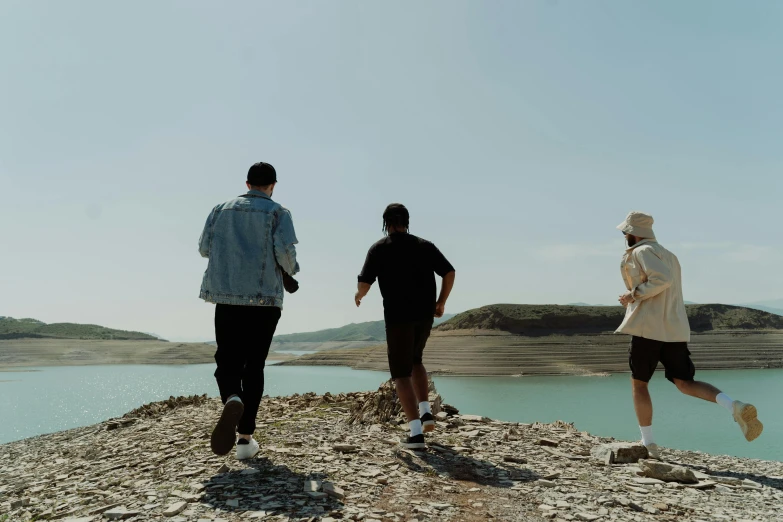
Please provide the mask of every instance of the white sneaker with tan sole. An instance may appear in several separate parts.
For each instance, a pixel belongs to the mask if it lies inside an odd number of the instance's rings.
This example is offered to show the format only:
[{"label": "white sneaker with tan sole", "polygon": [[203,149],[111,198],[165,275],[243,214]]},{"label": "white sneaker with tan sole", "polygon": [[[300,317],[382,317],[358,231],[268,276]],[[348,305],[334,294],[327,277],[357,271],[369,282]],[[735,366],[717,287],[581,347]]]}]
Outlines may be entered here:
[{"label": "white sneaker with tan sole", "polygon": [[655,460],[662,461],[661,450],[659,446],[655,443],[652,443],[646,446],[648,453],[649,458]]},{"label": "white sneaker with tan sole", "polygon": [[747,441],[752,441],[759,437],[763,431],[763,424],[757,419],[757,410],[755,406],[738,401],[734,401],[733,406],[733,415],[734,419],[739,425]]}]

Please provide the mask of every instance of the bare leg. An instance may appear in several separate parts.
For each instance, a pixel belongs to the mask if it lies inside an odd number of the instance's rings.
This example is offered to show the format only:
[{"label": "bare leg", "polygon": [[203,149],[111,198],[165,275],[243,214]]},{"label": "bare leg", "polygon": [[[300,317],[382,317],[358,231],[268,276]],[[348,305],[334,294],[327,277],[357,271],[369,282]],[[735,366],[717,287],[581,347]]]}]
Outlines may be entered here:
[{"label": "bare leg", "polygon": [[418,403],[416,399],[416,394],[414,390],[413,379],[410,377],[395,379],[396,391],[403,409],[409,422],[419,419]]},{"label": "bare leg", "polygon": [[416,364],[413,368],[413,372],[412,376],[413,384],[417,401],[417,407],[420,402],[428,401],[429,396],[427,372],[423,364]]},{"label": "bare leg", "polygon": [[686,381],[678,379],[674,379],[674,383],[681,392],[686,395],[702,399],[709,402],[716,402],[717,395],[721,393],[721,391],[708,383],[697,381]]},{"label": "bare leg", "polygon": [[632,379],[633,398],[634,406],[639,425],[644,427],[652,425],[653,411],[653,407],[648,388],[648,383],[636,379]]}]

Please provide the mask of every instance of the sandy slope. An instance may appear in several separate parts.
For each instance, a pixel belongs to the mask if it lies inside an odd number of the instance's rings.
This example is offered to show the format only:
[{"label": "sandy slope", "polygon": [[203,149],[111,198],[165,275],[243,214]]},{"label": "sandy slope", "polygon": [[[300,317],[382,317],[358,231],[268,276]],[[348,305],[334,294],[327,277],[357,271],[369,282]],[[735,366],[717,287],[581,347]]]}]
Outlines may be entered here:
[{"label": "sandy slope", "polygon": [[[439,374],[466,375],[579,375],[622,372],[628,371],[628,336],[608,334],[526,337],[495,331],[460,330],[447,332],[433,332],[425,352],[424,361],[428,371]],[[694,335],[690,347],[697,369],[783,368],[783,332],[740,332],[722,331]],[[321,365],[348,366],[353,368],[386,371],[388,367],[385,345],[371,348],[336,350],[309,355],[283,363],[287,365]]]},{"label": "sandy slope", "polygon": [[[215,346],[201,343],[175,343],[156,341],[118,341],[62,339],[22,339],[0,341],[0,369],[37,366],[68,366],[122,364],[187,364],[214,363]],[[280,360],[289,358],[282,353],[270,358]]]}]

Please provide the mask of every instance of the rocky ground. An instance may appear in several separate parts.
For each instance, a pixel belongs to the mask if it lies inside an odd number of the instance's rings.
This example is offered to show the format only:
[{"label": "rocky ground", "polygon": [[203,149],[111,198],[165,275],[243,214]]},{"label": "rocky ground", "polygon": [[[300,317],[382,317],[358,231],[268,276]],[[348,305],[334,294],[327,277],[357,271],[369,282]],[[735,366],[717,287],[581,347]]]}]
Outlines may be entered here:
[{"label": "rocky ground", "polygon": [[[528,425],[495,421],[478,416],[459,414],[456,409],[443,404],[436,432],[428,438],[429,449],[423,453],[398,449],[395,442],[403,433],[393,392],[386,384],[379,392],[324,396],[307,395],[265,400],[259,419],[258,440],[263,450],[254,460],[243,462],[210,454],[208,437],[222,407],[218,401],[201,397],[179,398],[143,407],[123,417],[97,425],[0,446],[0,521],[63,520],[85,522],[109,520],[235,521],[270,520],[333,522],[337,520],[374,521],[582,520],[587,521],[773,521],[783,519],[783,463],[674,451],[665,452],[666,466],[645,459],[646,449],[592,436],[564,423]],[[440,398],[432,397],[436,410],[441,410]]]}]

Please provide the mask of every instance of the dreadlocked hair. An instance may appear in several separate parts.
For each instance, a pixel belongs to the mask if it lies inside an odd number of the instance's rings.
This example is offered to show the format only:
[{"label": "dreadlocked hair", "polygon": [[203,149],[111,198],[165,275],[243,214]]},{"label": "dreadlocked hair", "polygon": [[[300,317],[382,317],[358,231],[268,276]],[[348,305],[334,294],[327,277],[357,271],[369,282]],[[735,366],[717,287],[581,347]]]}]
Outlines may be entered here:
[{"label": "dreadlocked hair", "polygon": [[397,203],[393,203],[387,207],[383,215],[383,232],[387,234],[390,227],[399,228],[404,228],[407,232],[409,229],[409,213],[407,209],[404,205]]}]

